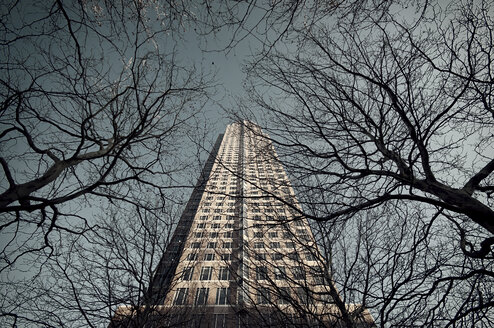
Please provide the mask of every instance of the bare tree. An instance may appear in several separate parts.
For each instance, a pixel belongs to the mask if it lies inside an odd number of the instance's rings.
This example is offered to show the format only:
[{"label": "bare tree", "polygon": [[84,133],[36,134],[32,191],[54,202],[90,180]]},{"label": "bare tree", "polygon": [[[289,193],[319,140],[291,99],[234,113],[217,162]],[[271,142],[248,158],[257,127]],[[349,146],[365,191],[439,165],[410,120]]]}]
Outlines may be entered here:
[{"label": "bare tree", "polygon": [[[191,16],[179,3],[158,4],[152,1],[104,2],[83,1],[70,3],[59,1],[13,2],[3,5],[1,10],[0,119],[0,161],[3,174],[0,185],[0,215],[2,298],[1,325],[24,324],[54,326],[77,326],[82,315],[86,325],[92,325],[111,311],[118,302],[139,303],[138,297],[154,264],[148,257],[161,255],[158,249],[167,246],[159,236],[172,230],[174,221],[169,221],[150,237],[143,231],[149,228],[141,224],[139,234],[128,226],[123,228],[124,212],[133,207],[141,218],[157,220],[172,217],[173,203],[183,204],[183,200],[175,197],[176,187],[190,183],[179,176],[196,160],[182,149],[201,138],[198,114],[206,102],[211,80],[204,71],[177,59],[177,46],[184,27],[193,22]],[[143,256],[143,263],[130,263],[141,253],[129,246],[146,241],[152,255]],[[113,255],[128,256],[127,263],[114,263]]]},{"label": "bare tree", "polygon": [[398,1],[373,16],[371,11],[359,11],[357,16],[326,12],[326,17],[307,26],[296,20],[284,38],[289,44],[279,45],[254,60],[249,70],[251,100],[236,117],[247,117],[259,123],[268,132],[289,172],[303,206],[298,214],[318,222],[314,227],[333,267],[332,276],[344,299],[355,300],[369,307],[380,325],[401,325],[488,326],[492,324],[493,249],[494,233],[492,199],[494,162],[492,145],[492,31],[494,26],[489,2],[432,3],[402,5]]},{"label": "bare tree", "polygon": [[[56,0],[52,3],[13,3],[5,9],[2,18],[2,51],[1,82],[2,104],[1,162],[4,176],[0,198],[2,217],[1,227],[3,236],[8,239],[2,251],[2,259],[7,266],[13,264],[19,256],[32,249],[39,250],[51,247],[51,234],[59,229],[79,233],[91,228],[80,211],[97,203],[126,203],[145,208],[151,205],[147,201],[151,194],[166,199],[166,188],[172,185],[171,174],[187,164],[179,154],[189,130],[195,127],[194,117],[201,108],[207,85],[202,76],[192,67],[181,67],[176,60],[172,37],[164,37],[182,23],[179,17],[169,19],[166,26],[154,21],[163,14],[164,8],[155,9],[149,4],[131,2],[127,5],[83,3],[67,6]],[[19,237],[18,231],[29,231],[30,237]]]}]

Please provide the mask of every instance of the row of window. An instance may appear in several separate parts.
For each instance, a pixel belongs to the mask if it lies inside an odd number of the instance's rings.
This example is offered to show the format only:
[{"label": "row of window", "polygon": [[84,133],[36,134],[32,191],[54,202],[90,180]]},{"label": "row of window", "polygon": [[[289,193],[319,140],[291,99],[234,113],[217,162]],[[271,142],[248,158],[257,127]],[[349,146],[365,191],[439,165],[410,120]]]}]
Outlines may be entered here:
[{"label": "row of window", "polygon": [[[208,237],[208,234],[210,238],[216,238],[220,236],[220,233],[215,231],[213,232],[209,232],[209,233],[202,231],[198,231],[200,232],[195,232],[194,235],[195,238],[199,238]],[[222,233],[221,232],[222,237],[227,238],[232,238],[233,236],[233,231],[227,231]]]},{"label": "row of window", "polygon": [[[206,244],[206,248],[212,249],[216,249],[218,247],[218,243],[216,242],[207,242]],[[190,245],[191,248],[196,249],[201,248],[202,246],[202,242],[196,241],[197,242],[192,242]],[[233,242],[229,241],[222,243],[222,248],[233,248]]]},{"label": "row of window", "polygon": [[[222,261],[231,261],[232,259],[232,254],[230,253],[224,253],[219,255]],[[187,256],[186,260],[189,261],[197,261],[198,259],[198,254],[196,253],[189,253]],[[209,254],[205,254],[204,256],[204,260],[209,261],[213,261],[215,258],[215,254],[213,253]]]},{"label": "row of window", "polygon": [[[291,274],[290,279],[297,280],[306,280],[306,272],[303,266],[294,266],[290,268]],[[321,267],[315,266],[310,268],[315,284],[320,285],[324,284],[324,279]],[[199,280],[206,281],[212,280],[214,268],[211,266],[202,266],[199,276]],[[273,276],[273,280],[285,280],[288,278],[287,274],[286,267],[282,266],[274,267]],[[269,280],[268,268],[265,266],[256,266],[255,271],[255,276],[256,280]],[[225,266],[221,266],[218,271],[217,280],[231,280],[231,272],[229,267]],[[193,275],[196,267],[191,266],[184,268],[180,279],[186,281],[193,280]]]},{"label": "row of window", "polygon": [[[226,223],[222,225],[219,223],[212,223],[211,225],[210,223],[210,228],[214,229],[218,229],[222,227],[225,228],[229,229],[233,228],[233,224],[231,223]],[[202,229],[206,228],[206,223],[198,223],[196,227],[198,229]]]},{"label": "row of window", "polygon": [[[199,280],[212,280],[213,267],[209,266],[206,266],[201,268],[200,274],[199,276]],[[231,274],[230,275],[230,270],[227,266],[223,266],[219,268],[218,273],[217,280],[230,280]],[[182,272],[181,280],[189,281],[192,280],[195,267],[185,267]]]},{"label": "row of window", "polygon": [[[226,305],[230,303],[231,297],[231,289],[227,287],[221,287],[216,289],[215,305]],[[208,300],[210,289],[208,288],[196,288],[193,304],[197,306],[206,305]],[[189,288],[178,288],[175,294],[173,305],[188,305]],[[288,304],[293,301],[290,294],[290,287],[279,287],[277,291],[278,296],[277,301],[278,304]],[[256,294],[257,304],[271,304],[271,291],[266,288],[259,288]],[[298,300],[305,304],[309,302],[310,294],[306,288],[300,287],[294,289]]]}]

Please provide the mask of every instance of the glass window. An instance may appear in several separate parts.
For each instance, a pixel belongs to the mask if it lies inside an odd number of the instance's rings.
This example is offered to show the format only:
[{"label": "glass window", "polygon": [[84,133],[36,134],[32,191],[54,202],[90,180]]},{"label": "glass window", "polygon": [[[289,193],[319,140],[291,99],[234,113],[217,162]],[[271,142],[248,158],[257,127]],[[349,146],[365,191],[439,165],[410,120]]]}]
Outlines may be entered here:
[{"label": "glass window", "polygon": [[232,242],[224,242],[223,244],[223,248],[232,248]]},{"label": "glass window", "polygon": [[228,267],[224,266],[222,266],[219,271],[219,275],[218,279],[221,280],[230,280],[230,271]]},{"label": "glass window", "polygon": [[204,260],[207,261],[213,261],[215,256],[215,254],[213,253],[206,253],[204,257]]},{"label": "glass window", "polygon": [[[214,218],[212,219],[217,220],[221,220],[221,216],[214,216]],[[220,211],[222,210],[217,210]]]},{"label": "glass window", "polygon": [[273,253],[271,256],[273,260],[278,261],[278,260],[282,260],[283,258],[283,254],[279,253]]},{"label": "glass window", "polygon": [[201,223],[197,224],[197,227],[198,229],[205,228],[205,223]]},{"label": "glass window", "polygon": [[305,278],[305,272],[302,266],[296,266],[292,268],[293,278],[296,280],[304,280]]},{"label": "glass window", "polygon": [[271,242],[270,245],[271,248],[280,248],[280,243],[278,242]]},{"label": "glass window", "polygon": [[300,259],[299,254],[295,252],[288,254],[289,259],[295,261],[299,261]]},{"label": "glass window", "polygon": [[208,216],[204,215],[202,216],[200,216],[200,220],[207,220]]},{"label": "glass window", "polygon": [[187,260],[189,261],[193,261],[197,260],[197,253],[189,253],[187,256]]},{"label": "glass window", "polygon": [[188,288],[178,288],[175,295],[174,301],[174,305],[185,305],[187,300],[188,290]]},{"label": "glass window", "polygon": [[195,305],[205,305],[207,302],[208,295],[209,291],[209,288],[197,288],[196,292]]},{"label": "glass window", "polygon": [[272,231],[268,233],[269,237],[272,238],[277,238],[278,236],[278,232],[274,231]]},{"label": "glass window", "polygon": [[221,226],[220,225],[219,223],[215,223],[211,225],[211,228],[216,229],[217,229]]},{"label": "glass window", "polygon": [[324,273],[321,267],[317,266],[312,266],[311,269],[313,273],[314,283],[317,285],[324,285],[324,281],[325,281],[324,277]]},{"label": "glass window", "polygon": [[309,296],[308,289],[307,289],[303,287],[297,287],[296,289],[296,293],[299,300],[302,304],[308,304],[310,295]]},{"label": "glass window", "polygon": [[207,248],[213,249],[216,248],[216,244],[218,243],[214,242],[208,242],[207,244]]},{"label": "glass window", "polygon": [[310,252],[308,252],[304,255],[306,255],[306,260],[311,261],[315,261],[316,259],[315,255]]},{"label": "glass window", "polygon": [[194,267],[185,267],[182,272],[182,276],[181,279],[184,280],[192,280],[193,270],[194,272]]},{"label": "glass window", "polygon": [[260,249],[258,248],[264,248],[264,243],[262,242],[255,242],[254,244],[254,248]]},{"label": "glass window", "polygon": [[228,231],[224,233],[224,237],[227,238],[231,238],[233,237],[233,233],[232,231]]},{"label": "glass window", "polygon": [[287,248],[295,248],[295,243],[293,242],[287,242],[286,245]]},{"label": "glass window", "polygon": [[204,232],[200,231],[202,232],[197,232],[193,235],[197,238],[202,238],[204,236]]},{"label": "glass window", "polygon": [[267,271],[267,267],[265,266],[257,266],[256,269],[256,279],[259,280],[266,280],[268,276]]},{"label": "glass window", "polygon": [[223,328],[227,327],[226,324],[226,314],[214,314],[214,328]]},{"label": "glass window", "polygon": [[216,300],[216,304],[219,305],[224,305],[228,303],[229,293],[230,295],[230,289],[228,288],[219,288],[217,289]]},{"label": "glass window", "polygon": [[260,304],[269,304],[270,300],[270,291],[266,288],[259,288],[259,290],[257,292],[257,303]]},{"label": "glass window", "polygon": [[193,242],[191,245],[192,248],[199,248],[201,247],[201,243],[199,242]]},{"label": "glass window", "polygon": [[217,238],[219,234],[218,232],[211,232],[210,235],[211,238]]},{"label": "glass window", "polygon": [[225,261],[230,261],[232,257],[232,254],[230,253],[226,253],[228,254],[221,254],[221,259]]},{"label": "glass window", "polygon": [[211,280],[212,271],[212,267],[202,267],[201,271],[200,280]]},{"label": "glass window", "polygon": [[278,303],[279,304],[289,304],[290,302],[290,291],[288,287],[279,287],[278,292],[279,290]]},{"label": "glass window", "polygon": [[264,253],[256,253],[255,255],[255,259],[258,260],[266,260],[266,254]]},{"label": "glass window", "polygon": [[286,278],[286,270],[284,266],[280,266],[282,267],[275,267],[274,269],[275,279],[278,280],[285,280]]}]

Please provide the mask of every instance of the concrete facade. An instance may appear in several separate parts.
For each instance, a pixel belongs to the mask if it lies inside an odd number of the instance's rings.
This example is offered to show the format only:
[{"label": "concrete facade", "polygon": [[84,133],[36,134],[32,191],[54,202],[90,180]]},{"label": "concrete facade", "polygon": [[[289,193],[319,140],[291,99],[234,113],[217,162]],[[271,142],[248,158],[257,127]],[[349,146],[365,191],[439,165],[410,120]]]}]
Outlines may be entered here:
[{"label": "concrete facade", "polygon": [[220,136],[206,164],[201,177],[188,203],[147,294],[145,304],[139,308],[121,307],[117,312],[114,322],[116,326],[130,325],[156,327],[315,327],[319,326],[342,327],[351,322],[358,326],[373,326],[373,321],[368,311],[354,304],[342,304],[336,289],[331,281],[331,274],[320,253],[307,220],[300,215],[301,211],[288,177],[269,139],[258,126],[249,122],[235,122],[226,128],[225,134]]}]

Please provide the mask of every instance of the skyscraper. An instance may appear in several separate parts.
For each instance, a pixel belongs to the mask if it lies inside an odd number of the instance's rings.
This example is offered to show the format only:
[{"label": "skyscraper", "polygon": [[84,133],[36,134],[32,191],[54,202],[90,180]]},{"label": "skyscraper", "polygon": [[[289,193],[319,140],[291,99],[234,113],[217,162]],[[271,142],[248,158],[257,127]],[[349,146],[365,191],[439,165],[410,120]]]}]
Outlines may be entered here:
[{"label": "skyscraper", "polygon": [[320,253],[307,220],[303,217],[290,182],[271,142],[257,125],[246,121],[229,124],[224,135],[219,136],[175,231],[174,235],[157,269],[142,306],[119,308],[112,324],[116,326],[132,326],[237,327],[277,326],[286,327],[339,326],[351,321],[357,326],[370,326],[374,323],[368,311],[356,305],[342,303],[338,293],[331,280],[331,274]]}]

